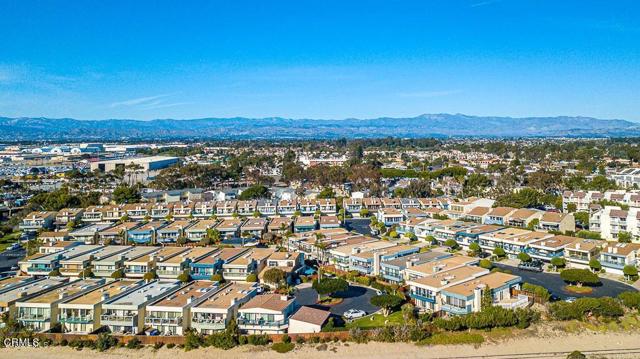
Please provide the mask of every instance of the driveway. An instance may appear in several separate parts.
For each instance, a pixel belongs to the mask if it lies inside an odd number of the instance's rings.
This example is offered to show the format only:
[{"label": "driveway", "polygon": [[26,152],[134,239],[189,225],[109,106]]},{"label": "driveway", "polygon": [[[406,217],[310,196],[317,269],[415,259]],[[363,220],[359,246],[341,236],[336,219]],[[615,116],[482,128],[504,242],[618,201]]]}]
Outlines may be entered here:
[{"label": "driveway", "polygon": [[369,226],[370,224],[370,218],[352,218],[345,220],[345,228],[350,231],[354,231],[361,234],[366,235],[371,235],[371,231]]},{"label": "driveway", "polygon": [[316,291],[312,288],[310,283],[304,283],[297,287],[295,295],[298,304],[312,307],[327,310],[336,315],[340,316],[349,309],[357,309],[365,311],[368,314],[378,311],[380,308],[370,304],[370,299],[376,295],[375,291],[369,288],[354,285],[350,285],[347,291],[335,293],[334,297],[344,298],[342,302],[336,305],[330,306],[325,306],[317,304],[318,295]]},{"label": "driveway", "polygon": [[507,265],[500,263],[496,263],[497,267],[509,270],[515,275],[520,276],[524,282],[543,286],[548,289],[551,293],[562,299],[569,297],[603,297],[605,296],[614,297],[623,292],[636,290],[635,288],[620,282],[604,278],[601,278],[602,285],[593,288],[592,292],[588,294],[579,294],[568,292],[564,290],[566,283],[561,279],[559,274],[553,273],[543,273],[521,270],[516,267]]}]

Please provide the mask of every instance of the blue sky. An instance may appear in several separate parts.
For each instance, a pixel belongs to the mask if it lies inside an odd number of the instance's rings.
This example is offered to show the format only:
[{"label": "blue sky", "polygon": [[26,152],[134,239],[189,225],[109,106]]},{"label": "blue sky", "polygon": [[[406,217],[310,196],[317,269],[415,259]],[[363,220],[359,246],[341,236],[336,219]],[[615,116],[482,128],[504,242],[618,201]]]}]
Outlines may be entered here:
[{"label": "blue sky", "polygon": [[393,116],[413,116],[425,113],[462,113],[476,115],[529,116],[579,115],[640,121],[640,1],[449,0],[433,1],[330,1],[140,1],[52,1],[0,0],[0,116],[72,117],[82,119],[127,118],[146,119],[244,116],[248,117],[335,118]]}]

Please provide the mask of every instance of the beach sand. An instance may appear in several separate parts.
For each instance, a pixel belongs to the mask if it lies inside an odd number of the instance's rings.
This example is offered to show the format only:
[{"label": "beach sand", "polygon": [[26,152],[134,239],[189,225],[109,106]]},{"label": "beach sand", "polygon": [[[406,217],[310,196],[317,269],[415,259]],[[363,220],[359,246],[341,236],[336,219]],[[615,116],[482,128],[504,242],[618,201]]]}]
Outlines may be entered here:
[{"label": "beach sand", "polygon": [[566,352],[577,350],[585,352],[596,350],[636,349],[639,353],[622,355],[602,354],[596,358],[640,358],[640,337],[640,333],[599,333],[574,335],[562,333],[557,335],[545,337],[528,337],[504,340],[495,343],[483,344],[477,347],[469,345],[423,346],[405,343],[384,343],[370,342],[366,344],[342,343],[312,344],[298,345],[294,351],[284,354],[279,354],[266,347],[243,346],[226,351],[212,348],[199,349],[187,352],[175,348],[171,349],[163,348],[156,350],[149,347],[137,350],[114,349],[101,353],[88,349],[80,351],[65,347],[27,348],[8,348],[0,349],[0,359],[123,359],[127,358],[146,359],[183,359],[206,358],[244,359],[269,358],[302,358],[306,359],[349,358],[479,358],[517,358],[524,354],[531,353],[527,358],[565,358],[567,354],[544,355],[539,353]]}]

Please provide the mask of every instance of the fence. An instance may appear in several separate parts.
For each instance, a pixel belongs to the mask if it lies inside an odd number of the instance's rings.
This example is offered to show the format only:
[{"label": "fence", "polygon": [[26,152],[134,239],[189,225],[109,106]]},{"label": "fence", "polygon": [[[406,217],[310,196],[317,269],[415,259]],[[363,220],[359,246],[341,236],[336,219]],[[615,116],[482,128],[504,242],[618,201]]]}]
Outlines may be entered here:
[{"label": "fence", "polygon": [[512,294],[516,296],[519,295],[524,295],[528,297],[533,303],[540,304],[544,305],[547,301],[547,299],[540,296],[532,292],[521,290],[513,289]]}]

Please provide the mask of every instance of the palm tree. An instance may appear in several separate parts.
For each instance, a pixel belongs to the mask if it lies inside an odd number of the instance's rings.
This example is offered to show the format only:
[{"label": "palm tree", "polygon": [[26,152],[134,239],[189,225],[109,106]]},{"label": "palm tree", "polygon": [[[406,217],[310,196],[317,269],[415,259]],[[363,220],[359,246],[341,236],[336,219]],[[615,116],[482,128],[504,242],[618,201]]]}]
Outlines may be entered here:
[{"label": "palm tree", "polygon": [[316,248],[317,256],[319,262],[318,271],[318,280],[322,279],[321,278],[321,269],[324,264],[326,252],[325,252],[328,247],[327,243],[320,241],[326,236],[318,231],[316,234],[315,232],[316,240],[313,246]]}]

